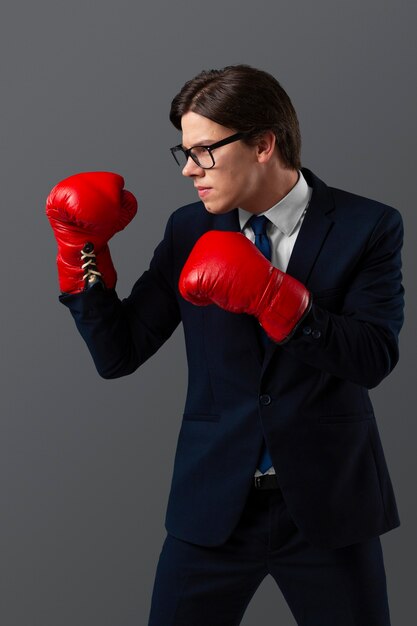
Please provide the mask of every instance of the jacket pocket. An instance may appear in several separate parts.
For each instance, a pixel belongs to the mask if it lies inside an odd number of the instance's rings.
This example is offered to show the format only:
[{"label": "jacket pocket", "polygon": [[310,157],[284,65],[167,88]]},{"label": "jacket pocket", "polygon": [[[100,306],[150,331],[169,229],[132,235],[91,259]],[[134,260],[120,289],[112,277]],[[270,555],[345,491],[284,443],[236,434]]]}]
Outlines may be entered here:
[{"label": "jacket pocket", "polygon": [[324,424],[349,424],[357,422],[363,422],[370,421],[375,419],[374,415],[372,412],[365,414],[342,415],[336,416],[325,416],[318,418],[317,422]]}]

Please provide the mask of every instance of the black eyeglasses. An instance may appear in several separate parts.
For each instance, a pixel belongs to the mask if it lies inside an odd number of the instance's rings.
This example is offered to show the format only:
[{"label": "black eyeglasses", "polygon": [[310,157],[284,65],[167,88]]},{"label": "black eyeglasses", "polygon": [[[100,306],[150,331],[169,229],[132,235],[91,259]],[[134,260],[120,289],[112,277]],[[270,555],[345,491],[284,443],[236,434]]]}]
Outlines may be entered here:
[{"label": "black eyeglasses", "polygon": [[247,133],[239,132],[208,146],[194,146],[185,150],[181,144],[170,148],[170,150],[175,160],[179,166],[183,168],[186,164],[189,157],[200,167],[204,169],[211,169],[215,164],[214,158],[211,152],[215,149],[239,140],[248,134]]}]

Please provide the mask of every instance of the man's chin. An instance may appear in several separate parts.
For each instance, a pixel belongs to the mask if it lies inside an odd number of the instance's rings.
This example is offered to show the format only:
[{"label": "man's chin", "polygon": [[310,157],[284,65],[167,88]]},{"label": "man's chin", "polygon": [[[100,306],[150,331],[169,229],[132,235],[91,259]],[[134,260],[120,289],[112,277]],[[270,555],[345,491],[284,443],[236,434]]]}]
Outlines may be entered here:
[{"label": "man's chin", "polygon": [[216,205],[209,202],[207,202],[207,203],[203,201],[205,208],[209,213],[214,214],[224,214],[229,212],[232,211],[234,207],[222,206]]}]

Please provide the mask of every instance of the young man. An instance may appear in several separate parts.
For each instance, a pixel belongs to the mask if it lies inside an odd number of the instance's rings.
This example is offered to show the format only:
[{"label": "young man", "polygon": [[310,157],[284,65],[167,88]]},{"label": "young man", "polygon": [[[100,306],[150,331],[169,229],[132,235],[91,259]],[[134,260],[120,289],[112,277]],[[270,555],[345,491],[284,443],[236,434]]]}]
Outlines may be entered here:
[{"label": "young man", "polygon": [[247,66],[232,66],[203,73],[186,83],[171,105],[171,121],[182,133],[182,143],[172,149],[173,156],[193,183],[201,200],[172,213],[149,268],[135,284],[129,297],[121,301],[115,291],[116,276],[107,244],[112,234],[125,227],[137,211],[134,197],[123,189],[124,179],[108,172],[75,175],[58,184],[48,197],[47,212],[58,241],[58,265],[63,302],[70,310],[102,377],[112,378],[132,373],[165,342],[181,321],[184,329],[189,369],[189,385],[177,448],[166,518],[167,534],[157,567],[149,626],[233,626],[239,624],[252,595],[268,572],[275,578],[299,626],[389,626],[390,620],[380,535],[399,525],[398,512],[368,392],[390,374],[398,359],[398,335],[403,322],[403,291],[401,280],[402,221],[398,211],[385,205],[328,186],[300,164],[300,134],[296,115],[288,95],[271,75]]}]

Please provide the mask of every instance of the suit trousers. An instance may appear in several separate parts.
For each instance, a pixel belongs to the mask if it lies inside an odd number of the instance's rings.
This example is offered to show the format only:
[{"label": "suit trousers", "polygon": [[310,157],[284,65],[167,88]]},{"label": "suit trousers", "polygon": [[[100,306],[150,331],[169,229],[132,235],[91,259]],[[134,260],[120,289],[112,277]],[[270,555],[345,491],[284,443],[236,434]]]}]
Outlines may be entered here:
[{"label": "suit trousers", "polygon": [[[380,536],[338,549],[324,549],[316,547],[307,542],[289,515],[281,490],[260,490],[252,486],[240,521],[227,542],[219,546],[207,547],[190,543],[167,534],[159,557],[153,591],[148,626],[239,626],[250,601],[263,579],[269,574],[274,578],[288,605],[298,626],[390,626],[390,621],[385,572]],[[278,624],[272,612],[269,624]]]}]

